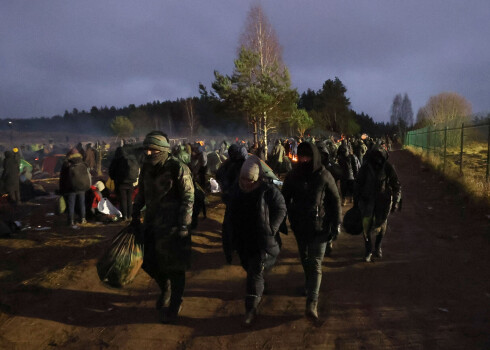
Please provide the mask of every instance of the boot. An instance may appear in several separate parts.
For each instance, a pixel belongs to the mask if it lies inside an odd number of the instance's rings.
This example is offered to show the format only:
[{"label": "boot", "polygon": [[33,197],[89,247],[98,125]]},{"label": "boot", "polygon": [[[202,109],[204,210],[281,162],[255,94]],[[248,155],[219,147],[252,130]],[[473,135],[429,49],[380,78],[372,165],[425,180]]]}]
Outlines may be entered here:
[{"label": "boot", "polygon": [[258,311],[258,307],[261,301],[261,297],[254,295],[247,295],[245,302],[246,314],[245,312],[244,327],[248,327],[254,324],[255,322]]},{"label": "boot", "polygon": [[161,286],[162,291],[156,302],[156,306],[155,306],[157,310],[161,310],[164,307],[169,307],[171,295],[171,284],[170,280],[166,280],[163,286]]},{"label": "boot", "polygon": [[306,308],[305,313],[306,317],[307,317],[314,321],[317,321],[319,317],[318,316],[317,305],[318,307],[318,301],[314,300],[311,300],[307,299],[306,304]]},{"label": "boot", "polygon": [[183,300],[181,298],[180,301],[173,304],[171,303],[168,308],[161,309],[161,316],[160,321],[165,324],[171,324],[175,323],[178,318],[178,316],[182,309],[182,304]]}]

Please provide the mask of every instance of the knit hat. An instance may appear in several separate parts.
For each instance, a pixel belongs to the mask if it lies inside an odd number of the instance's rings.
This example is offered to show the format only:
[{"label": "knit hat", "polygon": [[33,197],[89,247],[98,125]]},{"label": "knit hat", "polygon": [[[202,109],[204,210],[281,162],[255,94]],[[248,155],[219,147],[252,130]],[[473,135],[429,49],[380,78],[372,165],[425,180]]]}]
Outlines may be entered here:
[{"label": "knit hat", "polygon": [[241,168],[239,182],[240,189],[245,192],[250,192],[259,187],[261,179],[263,175],[262,167],[259,159],[256,155],[251,155],[246,159]]},{"label": "knit hat", "polygon": [[95,187],[101,192],[105,189],[105,186],[103,182],[102,181],[98,181],[95,183]]},{"label": "knit hat", "polygon": [[160,132],[152,132],[148,134],[147,134],[143,142],[143,145],[145,149],[153,149],[161,151],[170,152],[170,145],[166,136],[162,135],[164,134]]}]

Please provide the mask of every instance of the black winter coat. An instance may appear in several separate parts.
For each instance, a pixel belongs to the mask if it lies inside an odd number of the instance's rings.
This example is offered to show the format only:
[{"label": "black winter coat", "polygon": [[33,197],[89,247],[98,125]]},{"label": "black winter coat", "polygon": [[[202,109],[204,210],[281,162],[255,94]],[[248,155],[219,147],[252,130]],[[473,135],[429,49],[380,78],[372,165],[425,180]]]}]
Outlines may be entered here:
[{"label": "black winter coat", "polygon": [[321,163],[321,157],[316,146],[311,145],[313,154],[313,166],[311,172],[305,173],[299,166],[288,173],[283,185],[282,190],[287,207],[289,220],[293,231],[297,238],[310,242],[324,242],[329,240],[341,221],[341,211],[340,198],[335,181],[329,171],[327,171]]},{"label": "black winter coat", "polygon": [[[266,254],[274,256],[279,255],[281,242],[279,235],[279,228],[286,216],[286,207],[283,196],[275,185],[263,182],[259,188],[249,193],[245,193],[241,191],[238,184],[235,184],[230,194],[230,200],[227,206],[223,228],[223,247],[226,256],[230,256],[233,250],[238,252],[240,255],[244,254],[250,256],[258,254],[264,259]],[[244,201],[256,203],[245,208],[243,206]]]},{"label": "black winter coat", "polygon": [[138,181],[139,169],[139,165],[137,161],[135,156],[130,154],[128,155],[122,147],[118,147],[116,150],[115,156],[111,163],[109,167],[109,175],[114,181],[117,188],[132,188],[134,182]]},{"label": "black winter coat", "polygon": [[91,177],[88,168],[80,154],[75,154],[68,157],[63,163],[62,168],[60,174],[60,193],[65,194],[75,192],[87,191],[91,185]]},{"label": "black winter coat", "polygon": [[360,167],[360,163],[356,156],[352,154],[339,154],[338,157],[338,163],[342,170],[342,180],[354,180],[357,176]]},{"label": "black winter coat", "polygon": [[19,168],[20,164],[20,160],[19,156],[15,154],[11,151],[5,151],[5,158],[3,164],[3,171],[1,179],[3,186],[3,190],[6,192],[19,191],[19,180],[20,172]]},{"label": "black winter coat", "polygon": [[229,158],[221,165],[216,174],[216,178],[221,188],[222,198],[226,205],[229,200],[230,192],[233,187],[233,185],[237,183],[240,171],[243,164],[248,155],[246,149],[243,147],[239,147],[234,144],[230,146],[228,152]]},{"label": "black winter coat", "polygon": [[[388,157],[386,151],[380,148],[374,148],[368,161],[364,163],[360,170],[354,186],[354,199],[360,210],[363,217],[375,217],[375,226],[378,227],[386,221],[392,206],[400,201],[401,197],[401,186],[399,182],[398,177],[394,168],[387,160]],[[376,159],[376,154],[381,154],[385,162],[377,168],[373,163],[373,159]]]}]

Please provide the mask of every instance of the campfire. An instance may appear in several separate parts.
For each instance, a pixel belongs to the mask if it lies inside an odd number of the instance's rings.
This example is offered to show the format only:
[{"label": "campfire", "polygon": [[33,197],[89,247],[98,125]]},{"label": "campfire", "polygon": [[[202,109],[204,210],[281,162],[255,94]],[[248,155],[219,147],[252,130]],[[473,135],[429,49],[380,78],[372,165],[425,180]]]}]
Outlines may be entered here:
[{"label": "campfire", "polygon": [[296,162],[298,161],[297,156],[292,154],[293,153],[289,153],[288,156],[291,160],[292,162]]}]

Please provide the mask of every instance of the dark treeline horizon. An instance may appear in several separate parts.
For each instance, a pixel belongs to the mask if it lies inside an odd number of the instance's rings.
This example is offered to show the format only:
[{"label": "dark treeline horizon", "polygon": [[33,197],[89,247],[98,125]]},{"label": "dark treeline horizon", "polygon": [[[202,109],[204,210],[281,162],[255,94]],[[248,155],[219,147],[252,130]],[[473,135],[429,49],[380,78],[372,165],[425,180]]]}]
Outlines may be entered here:
[{"label": "dark treeline horizon", "polygon": [[[134,125],[132,136],[140,138],[152,130],[161,130],[165,132],[171,137],[190,137],[190,131],[186,106],[186,100],[192,102],[197,127],[194,127],[193,137],[204,136],[226,136],[230,137],[241,136],[250,134],[250,128],[245,117],[239,113],[231,111],[218,102],[204,95],[200,97],[162,101],[158,100],[137,106],[133,104],[118,108],[113,106],[93,107],[88,111],[73,108],[71,112],[66,110],[63,115],[55,115],[51,117],[15,118],[0,119],[0,130],[10,130],[11,125],[14,130],[25,132],[73,132],[97,136],[106,136],[115,135],[110,125],[114,118],[118,116],[128,117]],[[359,126],[357,134],[366,133],[371,136],[381,136],[394,133],[397,129],[388,123],[377,123],[368,114],[360,113],[348,108],[349,118]],[[321,122],[315,121],[315,125],[306,133],[316,136],[331,134],[332,132],[340,134],[342,130],[324,127]],[[297,136],[294,130],[286,121],[278,126],[277,132],[278,136]],[[304,101],[298,101],[300,107]]]}]

